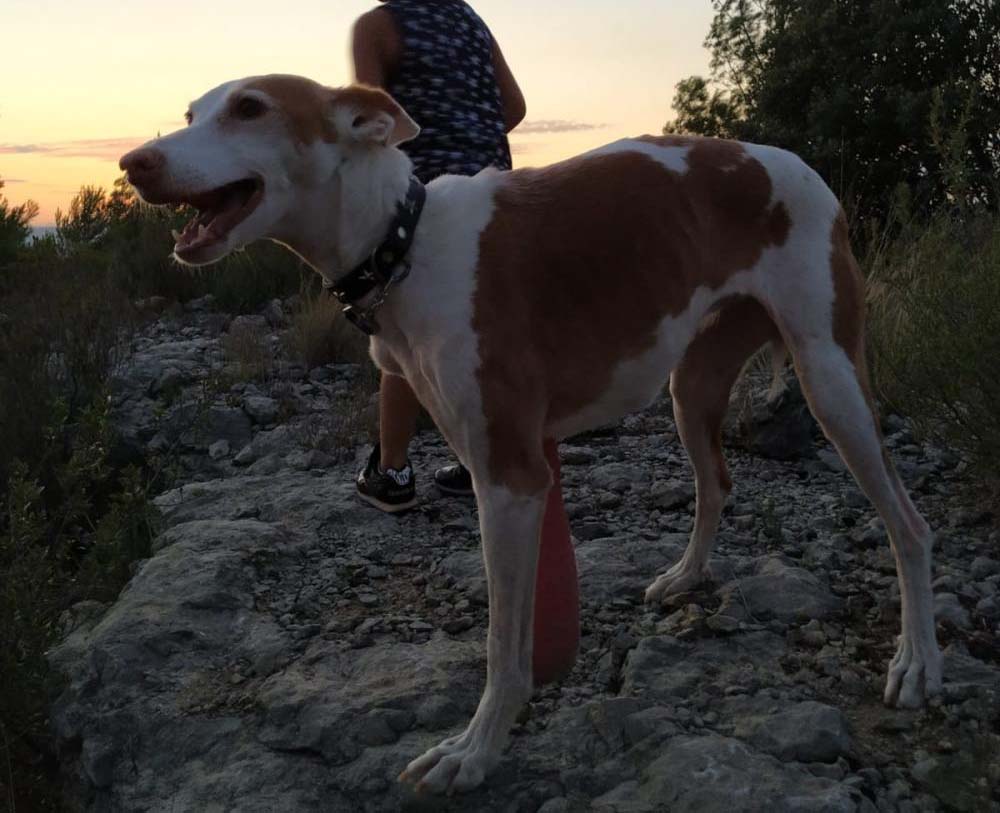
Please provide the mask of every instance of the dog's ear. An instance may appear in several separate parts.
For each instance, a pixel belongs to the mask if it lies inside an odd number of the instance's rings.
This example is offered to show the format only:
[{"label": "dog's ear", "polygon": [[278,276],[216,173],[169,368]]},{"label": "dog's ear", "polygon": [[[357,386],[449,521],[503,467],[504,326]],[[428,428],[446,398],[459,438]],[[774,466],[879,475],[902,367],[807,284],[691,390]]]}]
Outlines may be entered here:
[{"label": "dog's ear", "polygon": [[395,146],[416,137],[420,129],[398,103],[387,93],[380,89],[362,85],[354,85],[334,91],[333,99],[335,126],[341,139],[354,142]]}]

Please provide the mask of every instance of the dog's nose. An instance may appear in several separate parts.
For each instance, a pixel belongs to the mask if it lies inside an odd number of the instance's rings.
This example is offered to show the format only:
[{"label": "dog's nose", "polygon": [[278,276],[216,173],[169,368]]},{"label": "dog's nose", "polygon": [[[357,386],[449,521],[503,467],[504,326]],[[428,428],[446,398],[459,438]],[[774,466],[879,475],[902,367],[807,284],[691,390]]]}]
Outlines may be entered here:
[{"label": "dog's nose", "polygon": [[158,149],[147,147],[141,147],[124,155],[120,160],[119,167],[127,173],[130,182],[134,183],[140,180],[149,179],[156,175],[165,163],[165,155]]}]

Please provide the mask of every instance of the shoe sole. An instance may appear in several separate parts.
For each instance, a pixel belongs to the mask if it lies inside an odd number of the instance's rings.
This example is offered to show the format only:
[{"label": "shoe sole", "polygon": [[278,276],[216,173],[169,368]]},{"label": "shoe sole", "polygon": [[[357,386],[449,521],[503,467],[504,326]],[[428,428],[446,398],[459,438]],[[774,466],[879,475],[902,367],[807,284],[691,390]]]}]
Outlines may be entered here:
[{"label": "shoe sole", "polygon": [[364,501],[384,512],[392,514],[402,512],[410,509],[414,507],[418,504],[418,500],[416,496],[404,503],[388,503],[381,501],[375,497],[363,493],[358,490],[357,495]]},{"label": "shoe sole", "polygon": [[435,481],[434,484],[442,493],[452,496],[469,497],[474,497],[475,494],[474,490],[469,490],[457,489],[445,486]]}]

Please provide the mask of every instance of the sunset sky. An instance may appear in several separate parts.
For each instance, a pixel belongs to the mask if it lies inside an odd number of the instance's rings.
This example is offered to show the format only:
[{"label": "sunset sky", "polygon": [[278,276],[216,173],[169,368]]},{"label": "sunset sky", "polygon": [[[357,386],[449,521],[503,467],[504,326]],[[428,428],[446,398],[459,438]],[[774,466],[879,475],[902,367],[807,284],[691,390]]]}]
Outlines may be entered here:
[{"label": "sunset sky", "polygon": [[[118,175],[117,158],[134,145],[182,126],[187,102],[214,86],[235,77],[274,72],[301,74],[333,86],[347,83],[351,76],[347,44],[352,20],[375,4],[366,0],[274,2],[234,0],[152,2],[148,0],[2,0],[0,39],[0,177],[7,183],[2,193],[15,205],[30,197],[42,206],[35,226],[52,225],[56,208],[64,209],[82,184],[110,185]],[[711,0],[478,0],[472,4],[492,28],[526,96],[528,119],[512,135],[515,166],[542,165],[625,135],[658,132],[669,116],[675,82],[688,75],[707,72],[708,55],[702,46],[712,17]]]}]

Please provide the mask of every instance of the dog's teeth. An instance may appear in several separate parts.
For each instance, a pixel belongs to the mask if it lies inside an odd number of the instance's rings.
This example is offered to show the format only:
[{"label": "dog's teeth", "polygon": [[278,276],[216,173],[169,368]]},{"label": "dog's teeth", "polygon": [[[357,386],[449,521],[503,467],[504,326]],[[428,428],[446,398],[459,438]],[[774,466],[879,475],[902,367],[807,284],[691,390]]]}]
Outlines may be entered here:
[{"label": "dog's teeth", "polygon": [[197,239],[201,239],[207,234],[209,230],[207,226],[203,223],[199,223],[198,228],[197,235]]}]

